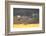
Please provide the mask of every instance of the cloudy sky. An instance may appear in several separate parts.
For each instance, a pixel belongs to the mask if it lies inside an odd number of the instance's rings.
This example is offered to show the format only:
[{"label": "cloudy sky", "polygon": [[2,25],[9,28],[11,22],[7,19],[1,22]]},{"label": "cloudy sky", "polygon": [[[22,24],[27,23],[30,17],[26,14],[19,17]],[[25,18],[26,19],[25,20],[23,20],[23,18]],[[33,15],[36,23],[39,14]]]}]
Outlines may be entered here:
[{"label": "cloudy sky", "polygon": [[14,16],[18,15],[25,16],[31,16],[33,12],[35,14],[36,12],[39,16],[39,9],[35,9],[23,8],[13,8],[13,12]]}]

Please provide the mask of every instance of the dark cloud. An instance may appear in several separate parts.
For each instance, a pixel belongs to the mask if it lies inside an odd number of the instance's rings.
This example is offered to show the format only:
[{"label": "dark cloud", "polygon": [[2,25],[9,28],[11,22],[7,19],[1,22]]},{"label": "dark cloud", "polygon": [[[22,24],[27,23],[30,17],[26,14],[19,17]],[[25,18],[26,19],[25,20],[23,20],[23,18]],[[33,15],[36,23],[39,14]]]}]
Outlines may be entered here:
[{"label": "dark cloud", "polygon": [[39,9],[35,9],[23,8],[13,8],[13,12],[14,16],[18,15],[25,16],[31,16],[33,14],[31,13],[35,13],[39,14]]}]

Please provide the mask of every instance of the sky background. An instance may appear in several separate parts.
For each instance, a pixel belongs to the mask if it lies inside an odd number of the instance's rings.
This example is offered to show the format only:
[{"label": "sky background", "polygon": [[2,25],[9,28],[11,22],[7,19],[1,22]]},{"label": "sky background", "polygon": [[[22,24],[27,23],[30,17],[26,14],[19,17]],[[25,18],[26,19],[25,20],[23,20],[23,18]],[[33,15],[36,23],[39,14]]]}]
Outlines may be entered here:
[{"label": "sky background", "polygon": [[35,9],[23,8],[13,8],[13,12],[14,16],[18,15],[25,16],[32,16],[32,13],[36,14],[34,13],[38,14],[38,18],[39,16],[39,9]]}]

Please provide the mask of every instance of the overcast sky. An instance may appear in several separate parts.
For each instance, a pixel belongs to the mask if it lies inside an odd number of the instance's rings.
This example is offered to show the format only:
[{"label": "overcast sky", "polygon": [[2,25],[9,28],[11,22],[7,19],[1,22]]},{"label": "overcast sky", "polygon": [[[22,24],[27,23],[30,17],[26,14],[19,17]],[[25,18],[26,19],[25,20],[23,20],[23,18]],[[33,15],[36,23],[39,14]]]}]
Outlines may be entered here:
[{"label": "overcast sky", "polygon": [[39,14],[39,9],[35,9],[23,8],[13,8],[13,12],[14,16],[18,15],[25,16],[31,16],[33,14],[31,13],[35,13]]}]

